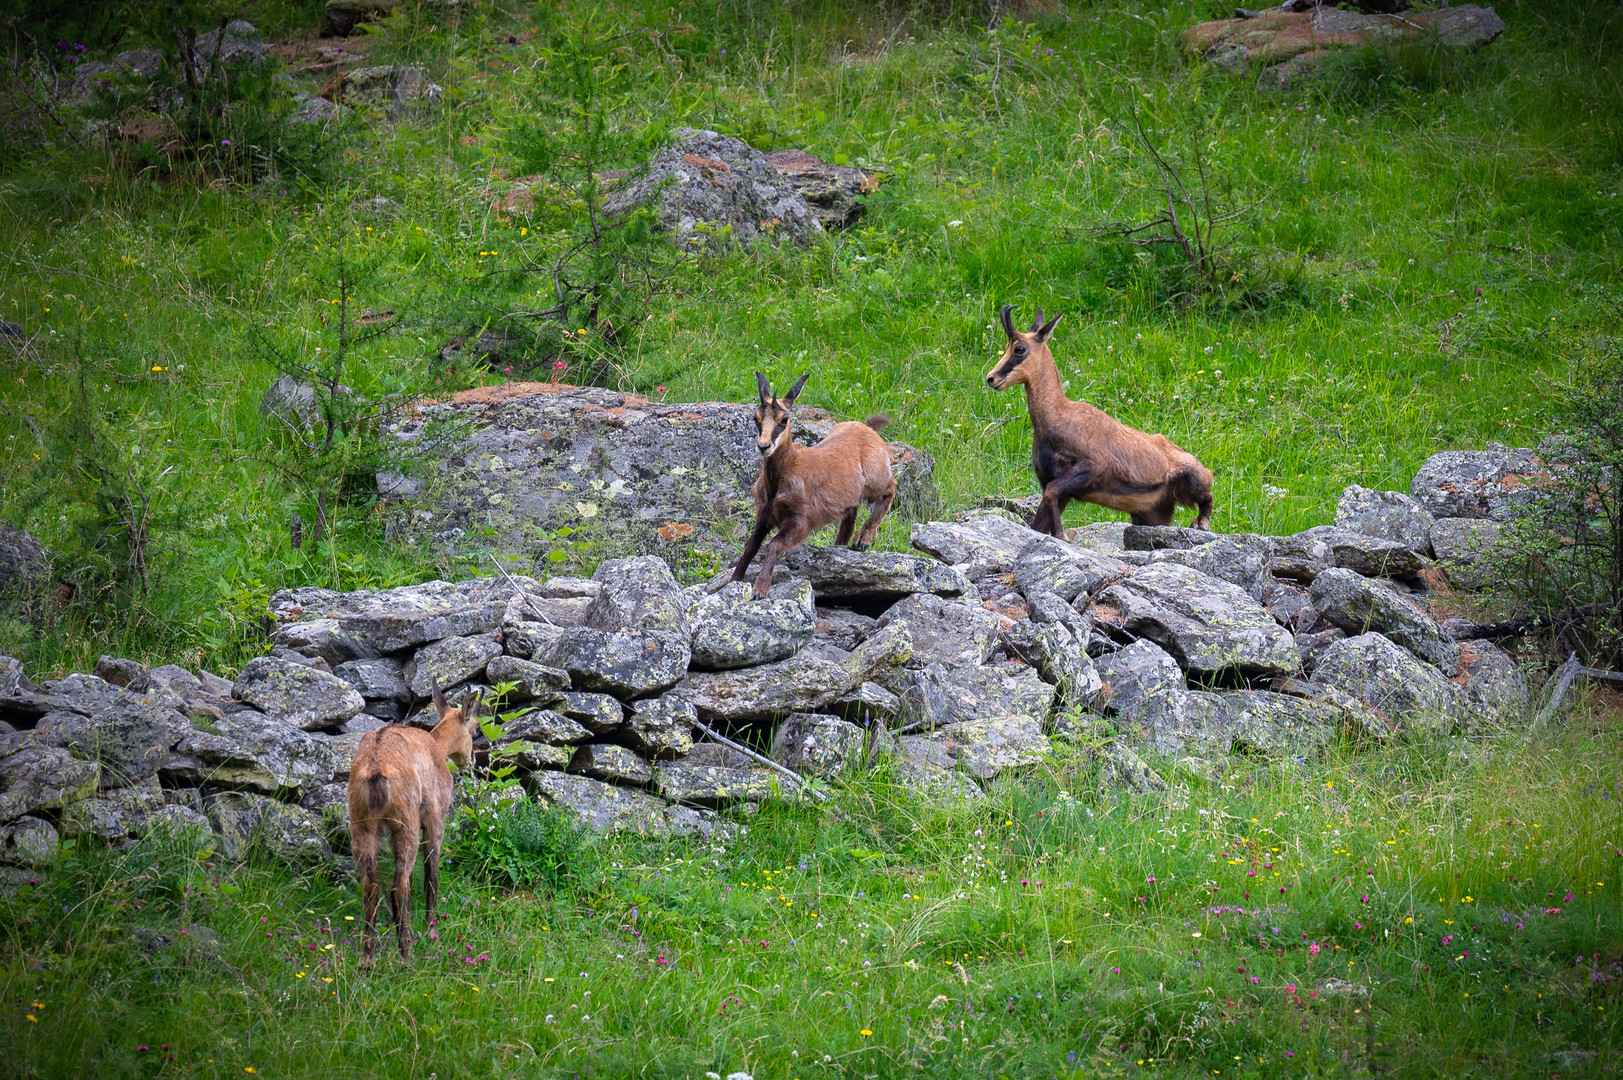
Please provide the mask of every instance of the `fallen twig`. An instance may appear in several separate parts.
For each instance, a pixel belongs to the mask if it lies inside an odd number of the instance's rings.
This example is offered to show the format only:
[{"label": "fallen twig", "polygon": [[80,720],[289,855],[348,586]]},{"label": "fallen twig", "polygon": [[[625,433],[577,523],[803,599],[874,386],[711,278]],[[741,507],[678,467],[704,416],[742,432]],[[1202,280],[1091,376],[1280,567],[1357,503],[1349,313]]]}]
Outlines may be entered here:
[{"label": "fallen twig", "polygon": [[826,798],[824,794],[816,791],[807,786],[804,778],[782,765],[749,748],[727,738],[701,722],[695,721],[695,727],[701,732],[718,743],[746,755],[756,761],[795,781],[800,788],[820,801]]}]

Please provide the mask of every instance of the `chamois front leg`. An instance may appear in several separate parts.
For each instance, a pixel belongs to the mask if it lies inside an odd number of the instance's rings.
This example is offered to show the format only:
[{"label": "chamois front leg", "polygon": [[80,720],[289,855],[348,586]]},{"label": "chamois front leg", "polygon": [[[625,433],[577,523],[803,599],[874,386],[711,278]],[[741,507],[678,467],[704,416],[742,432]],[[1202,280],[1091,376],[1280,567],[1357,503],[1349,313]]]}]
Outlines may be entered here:
[{"label": "chamois front leg", "polygon": [[763,512],[759,514],[751,534],[745,544],[740,558],[736,564],[730,581],[739,581],[745,578],[749,567],[771,527],[767,514]]},{"label": "chamois front leg", "polygon": [[1047,533],[1058,538],[1063,538],[1063,512],[1071,499],[1084,499],[1093,494],[1097,480],[1097,471],[1090,463],[1080,462],[1045,485],[1041,504],[1033,520],[1032,527],[1035,531]]},{"label": "chamois front leg", "polygon": [[861,504],[854,506],[843,516],[834,542],[836,546],[849,545],[855,528],[857,515]]},{"label": "chamois front leg", "polygon": [[804,541],[811,531],[807,522],[798,518],[792,518],[781,527],[768,546],[762,567],[754,583],[752,594],[755,599],[764,599],[769,595],[776,562],[781,553],[797,547]]},{"label": "chamois front leg", "polygon": [[374,962],[377,936],[376,921],[381,899],[381,890],[377,877],[377,864],[378,834],[374,823],[368,822],[357,826],[352,830],[351,845],[362,886],[363,902],[363,930],[361,967],[370,967]]},{"label": "chamois front leg", "polygon": [[424,822],[423,832],[425,911],[425,928],[432,929],[435,923],[435,915],[439,889],[439,867],[444,829],[443,813]]}]

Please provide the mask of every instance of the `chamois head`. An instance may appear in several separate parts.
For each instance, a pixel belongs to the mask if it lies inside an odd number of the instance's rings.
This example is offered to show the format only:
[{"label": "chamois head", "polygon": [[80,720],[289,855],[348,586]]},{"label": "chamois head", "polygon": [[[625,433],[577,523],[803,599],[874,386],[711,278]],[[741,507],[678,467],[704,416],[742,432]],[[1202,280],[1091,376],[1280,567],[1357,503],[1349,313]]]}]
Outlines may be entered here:
[{"label": "chamois head", "polygon": [[791,439],[790,428],[790,412],[809,375],[802,375],[780,401],[773,393],[769,382],[762,372],[756,371],[759,400],[755,413],[755,419],[758,430],[757,446],[763,457],[772,455],[784,441]]},{"label": "chamois head", "polygon": [[1015,329],[1012,318],[1013,305],[1004,305],[1000,312],[1000,318],[1008,339],[1006,351],[998,363],[986,376],[987,385],[1000,391],[1012,385],[1029,381],[1029,368],[1023,367],[1034,358],[1040,358],[1052,363],[1052,357],[1046,342],[1063,316],[1058,315],[1044,324],[1042,309],[1038,307],[1030,331],[1022,333]]},{"label": "chamois head", "polygon": [[477,714],[479,699],[471,694],[465,695],[459,707],[450,706],[436,679],[432,681],[432,697],[438,720],[433,735],[446,749],[446,756],[458,769],[465,768],[473,753],[473,739],[481,731]]}]

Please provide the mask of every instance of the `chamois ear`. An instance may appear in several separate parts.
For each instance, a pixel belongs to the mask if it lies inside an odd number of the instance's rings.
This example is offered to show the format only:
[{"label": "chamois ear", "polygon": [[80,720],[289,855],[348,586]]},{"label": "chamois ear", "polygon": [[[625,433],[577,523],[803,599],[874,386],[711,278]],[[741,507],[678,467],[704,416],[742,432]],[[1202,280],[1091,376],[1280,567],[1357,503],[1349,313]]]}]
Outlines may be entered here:
[{"label": "chamois ear", "polygon": [[431,691],[433,703],[438,717],[443,718],[446,713],[450,711],[450,706],[438,682],[437,677],[431,677]]},{"label": "chamois ear", "polygon": [[462,707],[464,715],[464,722],[470,734],[477,736],[481,730],[481,724],[479,718],[479,710],[484,703],[482,693],[475,691],[470,691],[463,699]]},{"label": "chamois ear", "polygon": [[1063,317],[1063,314],[1055,316],[1045,324],[1035,328],[1036,340],[1040,343],[1046,342],[1056,327]]},{"label": "chamois ear", "polygon": [[1035,311],[1034,319],[1029,332],[1036,333],[1043,325],[1044,319],[1043,312],[1040,306]]},{"label": "chamois ear", "polygon": [[802,375],[794,384],[785,396],[782,403],[786,406],[792,406],[795,402],[809,377],[809,373]]},{"label": "chamois ear", "polygon": [[756,374],[759,400],[762,405],[770,403],[773,399],[770,384],[763,372],[757,371]]},{"label": "chamois ear", "polygon": [[1018,334],[1014,327],[1012,320],[1012,315],[1013,305],[1004,305],[1000,310],[1000,320],[1006,333],[1008,340],[1013,341],[1017,338]]}]

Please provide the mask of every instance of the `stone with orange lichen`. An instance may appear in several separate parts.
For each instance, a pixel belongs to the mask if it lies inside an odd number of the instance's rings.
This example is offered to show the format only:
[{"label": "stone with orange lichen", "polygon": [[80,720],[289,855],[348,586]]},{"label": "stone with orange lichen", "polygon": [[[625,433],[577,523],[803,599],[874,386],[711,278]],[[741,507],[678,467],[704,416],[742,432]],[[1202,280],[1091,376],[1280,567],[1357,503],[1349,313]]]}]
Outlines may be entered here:
[{"label": "stone with orange lichen", "polygon": [[1431,40],[1450,48],[1475,48],[1493,41],[1504,29],[1504,23],[1491,8],[1469,5],[1426,12],[1409,12],[1401,16],[1366,14],[1325,6],[1309,12],[1265,11],[1252,17],[1209,21],[1193,26],[1181,36],[1182,52],[1224,67],[1236,68],[1260,65],[1283,77],[1295,74],[1318,61],[1331,49]]}]

